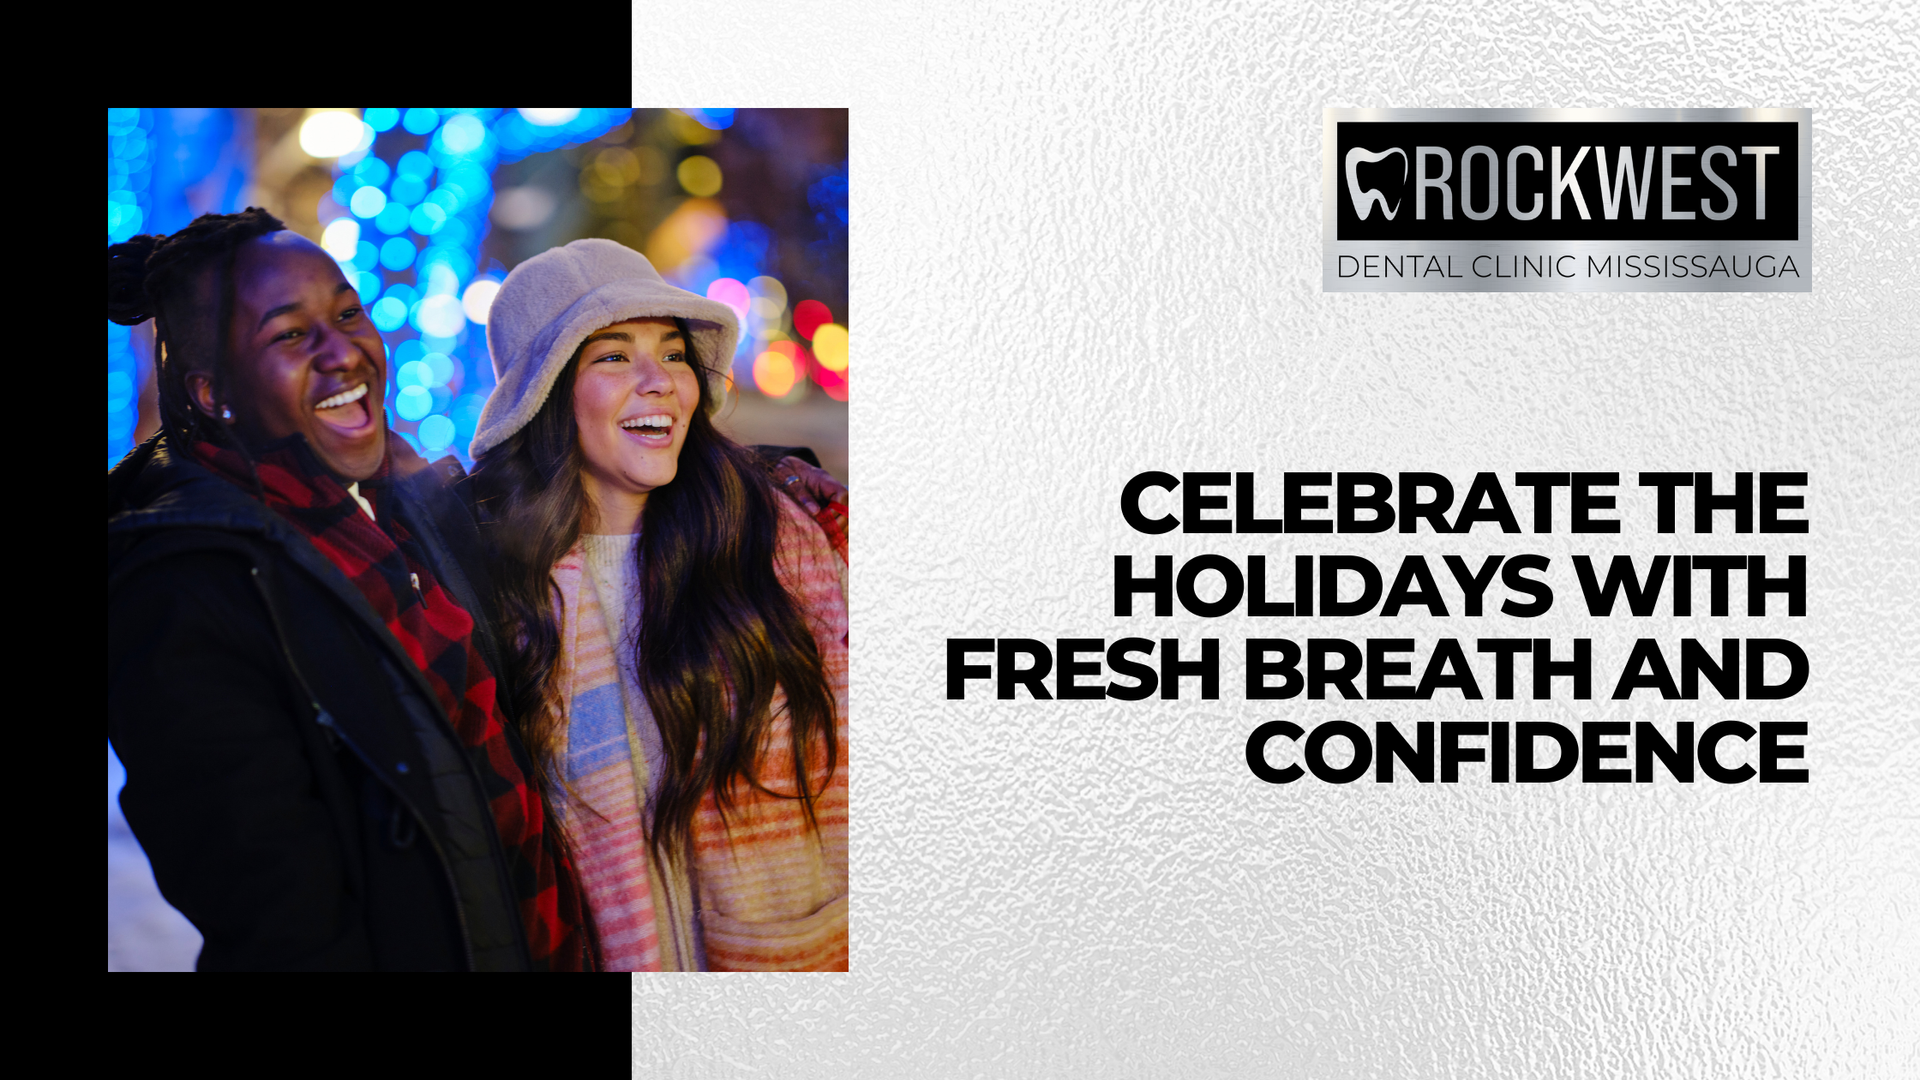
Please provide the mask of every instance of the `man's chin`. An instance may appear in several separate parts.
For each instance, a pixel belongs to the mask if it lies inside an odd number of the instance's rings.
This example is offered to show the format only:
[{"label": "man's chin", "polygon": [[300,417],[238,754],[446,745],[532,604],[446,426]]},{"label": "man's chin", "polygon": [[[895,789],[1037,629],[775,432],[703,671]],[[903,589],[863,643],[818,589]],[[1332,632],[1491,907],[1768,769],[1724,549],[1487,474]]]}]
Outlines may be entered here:
[{"label": "man's chin", "polygon": [[329,439],[315,440],[314,448],[317,455],[329,469],[343,480],[350,483],[369,479],[378,472],[385,458],[387,433],[382,427],[364,439],[356,440],[351,444],[342,446]]}]

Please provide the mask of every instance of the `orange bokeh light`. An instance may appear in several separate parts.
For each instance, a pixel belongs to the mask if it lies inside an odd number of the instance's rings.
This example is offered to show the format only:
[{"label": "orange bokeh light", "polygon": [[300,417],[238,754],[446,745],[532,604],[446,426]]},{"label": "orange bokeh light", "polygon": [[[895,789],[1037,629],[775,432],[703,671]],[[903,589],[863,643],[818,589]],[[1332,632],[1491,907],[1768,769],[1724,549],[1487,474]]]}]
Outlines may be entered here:
[{"label": "orange bokeh light", "polygon": [[657,269],[664,271],[676,269],[695,256],[705,253],[725,236],[729,223],[719,203],[712,200],[695,198],[682,203],[659,224],[646,240],[644,253]]},{"label": "orange bokeh light", "polygon": [[[786,396],[798,382],[799,374],[794,358],[781,351],[770,348],[756,357],[753,364],[753,377],[755,385],[765,395],[778,398]],[[773,343],[777,345],[791,343]]]}]

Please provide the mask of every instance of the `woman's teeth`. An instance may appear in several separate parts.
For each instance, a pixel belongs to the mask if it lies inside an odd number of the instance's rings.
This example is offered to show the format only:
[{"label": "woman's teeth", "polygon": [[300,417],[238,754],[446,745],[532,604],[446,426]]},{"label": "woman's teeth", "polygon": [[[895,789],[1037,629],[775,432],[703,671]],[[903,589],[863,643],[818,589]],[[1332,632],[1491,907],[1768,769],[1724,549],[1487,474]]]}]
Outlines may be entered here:
[{"label": "woman's teeth", "polygon": [[339,407],[358,401],[366,395],[369,386],[364,383],[351,390],[338,394],[323,400],[315,406],[316,411]]},{"label": "woman's teeth", "polygon": [[622,421],[620,426],[629,430],[642,430],[648,434],[663,434],[671,427],[672,419],[666,416],[650,416]]}]

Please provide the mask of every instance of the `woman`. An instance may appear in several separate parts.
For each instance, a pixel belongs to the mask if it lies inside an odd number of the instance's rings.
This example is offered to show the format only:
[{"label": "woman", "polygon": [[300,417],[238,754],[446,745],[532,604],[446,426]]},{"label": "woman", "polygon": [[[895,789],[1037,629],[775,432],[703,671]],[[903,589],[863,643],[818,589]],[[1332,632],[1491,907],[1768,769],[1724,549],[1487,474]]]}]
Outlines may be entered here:
[{"label": "woman", "polygon": [[609,240],[582,240],[528,260],[508,276],[494,302],[488,328],[498,380],[475,435],[475,485],[494,522],[495,574],[526,740],[568,834],[610,970],[846,970],[846,557],[839,504],[814,521],[779,497],[752,455],[720,434],[710,421],[739,332],[728,307],[666,284],[643,257]]},{"label": "woman", "polygon": [[128,772],[120,802],[165,895],[204,935],[199,969],[580,970],[593,967],[590,931],[575,875],[560,849],[494,681],[500,664],[481,604],[488,593],[481,564],[457,561],[459,548],[478,549],[471,520],[438,475],[387,433],[383,408],[387,351],[333,258],[253,207],[237,215],[205,215],[171,237],[142,236],[109,248],[109,318],[128,326],[153,316],[162,431],[109,473],[109,736]]}]

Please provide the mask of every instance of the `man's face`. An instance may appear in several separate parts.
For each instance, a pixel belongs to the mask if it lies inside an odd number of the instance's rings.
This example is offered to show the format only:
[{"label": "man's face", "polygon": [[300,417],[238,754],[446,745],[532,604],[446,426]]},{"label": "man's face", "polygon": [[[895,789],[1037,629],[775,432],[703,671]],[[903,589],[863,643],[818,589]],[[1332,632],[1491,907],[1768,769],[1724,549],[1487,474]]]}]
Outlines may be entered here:
[{"label": "man's face", "polygon": [[[376,473],[384,457],[386,432],[384,401],[387,353],[383,342],[334,260],[312,243],[288,230],[251,239],[236,252],[233,270],[234,298],[226,398],[236,428],[249,442],[267,442],[296,433],[303,434],[323,464],[345,481],[365,480]],[[197,385],[196,397],[209,390]]]}]

